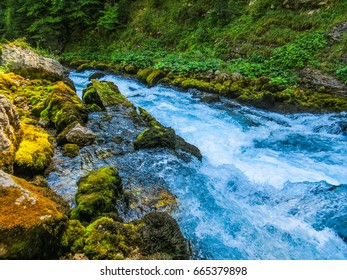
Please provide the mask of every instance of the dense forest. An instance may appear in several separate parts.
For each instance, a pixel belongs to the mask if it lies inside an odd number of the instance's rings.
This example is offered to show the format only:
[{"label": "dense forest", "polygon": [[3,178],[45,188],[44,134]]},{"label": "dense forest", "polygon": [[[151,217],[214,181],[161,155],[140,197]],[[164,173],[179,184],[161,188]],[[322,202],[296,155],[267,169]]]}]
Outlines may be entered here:
[{"label": "dense forest", "polygon": [[151,66],[156,68],[169,69],[177,72],[200,71],[222,69],[228,72],[238,72],[252,78],[269,76],[277,83],[295,83],[297,79],[296,70],[306,67],[319,68],[332,75],[336,75],[342,80],[347,81],[346,58],[347,38],[345,32],[346,26],[347,2],[340,0],[317,1],[289,0],[259,0],[255,1],[243,0],[216,1],[204,0],[170,0],[164,1],[148,0],[126,1],[99,1],[95,0],[63,1],[44,0],[40,1],[21,0],[17,1],[8,0],[1,2],[0,33],[6,39],[24,38],[32,45],[66,57],[108,61],[126,64],[132,64],[140,68]]}]

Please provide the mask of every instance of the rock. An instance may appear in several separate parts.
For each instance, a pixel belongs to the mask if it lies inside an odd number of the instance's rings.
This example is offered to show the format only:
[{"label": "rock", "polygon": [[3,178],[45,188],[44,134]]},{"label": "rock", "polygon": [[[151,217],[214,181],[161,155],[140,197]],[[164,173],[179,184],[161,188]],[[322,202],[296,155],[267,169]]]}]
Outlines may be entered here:
[{"label": "rock", "polygon": [[138,72],[138,68],[134,65],[133,64],[129,64],[125,66],[124,69],[125,72],[131,74],[136,74]]},{"label": "rock", "polygon": [[137,151],[139,149],[152,148],[156,148],[160,147],[167,148],[174,150],[182,150],[191,154],[195,156],[200,160],[203,158],[198,148],[188,143],[182,138],[176,135],[175,131],[171,128],[166,127],[162,126],[154,126],[147,129],[140,134],[137,138],[134,143],[134,147]]},{"label": "rock", "polygon": [[145,82],[146,82],[146,81],[148,77],[154,70],[153,68],[144,68],[146,69],[142,69],[137,72],[137,77],[138,77],[140,81]]},{"label": "rock", "polygon": [[142,241],[140,251],[144,255],[151,255],[157,253],[165,253],[172,257],[171,258],[176,260],[189,259],[188,246],[185,240],[175,219],[172,218],[169,214],[162,212],[151,212],[145,216],[138,222],[136,222],[140,224],[139,230]]},{"label": "rock", "polygon": [[200,99],[201,102],[210,103],[219,102],[220,100],[220,96],[217,94],[207,94],[205,93]]},{"label": "rock", "polygon": [[105,73],[101,72],[96,72],[94,73],[88,78],[90,81],[94,79],[98,79],[104,77],[105,75]]},{"label": "rock", "polygon": [[13,167],[15,155],[19,142],[18,139],[20,135],[20,122],[19,117],[12,104],[4,95],[0,95],[0,169],[1,169],[10,173],[13,173]]},{"label": "rock", "polygon": [[38,187],[48,188],[46,187],[48,187],[48,183],[46,179],[43,175],[35,175],[33,179],[28,182]]},{"label": "rock", "polygon": [[307,0],[286,0],[283,2],[283,6],[288,9],[296,10],[302,8],[312,9],[319,8],[326,6],[329,4],[328,1]]},{"label": "rock", "polygon": [[78,186],[78,191],[76,195],[76,200],[77,206],[72,210],[71,215],[72,219],[77,219],[83,222],[89,222],[103,214],[110,213],[117,213],[116,206],[116,201],[122,192],[122,186],[118,171],[112,167],[104,167],[90,172],[88,176],[80,179],[77,184]]},{"label": "rock", "polygon": [[75,144],[65,144],[63,147],[63,153],[62,151],[63,156],[67,156],[68,157],[73,158],[77,156],[78,156],[79,152],[79,146]]},{"label": "rock", "polygon": [[243,78],[243,75],[237,72],[235,72],[231,74],[230,77],[231,81],[235,82]]},{"label": "rock", "polygon": [[227,80],[231,78],[230,77],[227,73],[217,70],[214,75],[215,75],[215,78],[214,78],[217,82],[221,82],[222,83]]},{"label": "rock", "polygon": [[83,91],[83,95],[82,99],[86,104],[91,105],[95,104],[104,110],[110,106],[123,106],[131,108],[134,108],[134,105],[128,101],[126,97],[121,94],[118,88],[114,83],[110,82],[105,82],[94,80],[92,80],[92,85],[87,88]]},{"label": "rock", "polygon": [[336,24],[330,31],[329,31],[327,36],[328,36],[330,42],[334,43],[335,42],[339,42],[347,31],[347,21]]},{"label": "rock", "polygon": [[10,175],[0,170],[0,203],[1,207],[0,220],[0,259],[50,259],[57,258],[60,250],[60,238],[66,226],[67,217],[61,210],[59,203],[48,198],[50,190],[47,188],[38,188],[24,180]]},{"label": "rock", "polygon": [[41,112],[40,116],[41,118],[40,122],[47,121],[51,125],[55,127],[59,133],[64,130],[67,126],[75,121],[77,121],[82,124],[86,122],[88,118],[88,111],[87,109],[78,97],[75,91],[62,82],[58,82],[57,84],[53,86],[53,89],[45,101],[44,106],[45,109]]},{"label": "rock", "polygon": [[51,137],[47,132],[40,128],[30,125],[25,125],[23,124],[21,129],[22,133],[22,140],[17,151],[16,150],[14,167],[16,173],[22,173],[31,175],[43,172],[50,164],[52,160],[53,156],[54,148]]},{"label": "rock", "polygon": [[6,65],[11,71],[17,73],[26,77],[34,78],[45,79],[53,81],[64,81],[70,86],[74,89],[73,83],[67,76],[68,70],[64,67],[57,61],[53,59],[42,56],[36,53],[32,50],[26,47],[17,45],[14,43],[2,46],[1,57],[2,64]]},{"label": "rock", "polygon": [[166,76],[165,72],[164,72],[161,70],[153,70],[146,79],[146,83],[147,81],[148,85],[153,86],[155,85],[162,79]]},{"label": "rock", "polygon": [[78,123],[70,129],[66,134],[66,138],[67,142],[81,146],[88,145],[92,144],[96,138],[96,136],[91,130],[84,127],[79,123]]},{"label": "rock", "polygon": [[347,88],[345,84],[335,78],[335,77],[327,75],[320,71],[320,70],[306,68],[302,70],[301,70],[300,74],[301,78],[301,82],[306,88],[311,89],[318,91],[329,93],[339,94],[343,94],[343,95],[347,94]]}]

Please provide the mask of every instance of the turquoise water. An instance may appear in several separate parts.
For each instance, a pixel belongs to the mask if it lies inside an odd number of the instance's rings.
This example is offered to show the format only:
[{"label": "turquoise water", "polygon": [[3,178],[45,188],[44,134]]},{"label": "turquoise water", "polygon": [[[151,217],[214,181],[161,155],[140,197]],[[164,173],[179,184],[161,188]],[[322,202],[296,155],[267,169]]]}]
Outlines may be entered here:
[{"label": "turquoise water", "polygon": [[[127,177],[127,172],[151,174],[151,179],[162,181],[179,198],[179,208],[174,214],[186,238],[191,242],[195,258],[202,259],[347,259],[347,230],[347,113],[318,115],[308,114],[285,115],[263,111],[239,105],[227,100],[213,104],[200,103],[198,92],[181,92],[171,88],[160,86],[150,88],[134,80],[108,75],[101,80],[113,81],[124,95],[137,106],[143,107],[162,123],[175,129],[177,134],[200,149],[203,156],[202,162],[180,160],[167,153],[154,153],[138,152],[128,156],[114,159],[114,165],[120,166],[121,172]],[[93,72],[88,71],[81,73],[72,73],[71,77],[75,83],[79,95],[88,82],[88,78]],[[56,174],[50,180],[57,182],[62,175]],[[96,166],[107,164],[100,161]]]}]

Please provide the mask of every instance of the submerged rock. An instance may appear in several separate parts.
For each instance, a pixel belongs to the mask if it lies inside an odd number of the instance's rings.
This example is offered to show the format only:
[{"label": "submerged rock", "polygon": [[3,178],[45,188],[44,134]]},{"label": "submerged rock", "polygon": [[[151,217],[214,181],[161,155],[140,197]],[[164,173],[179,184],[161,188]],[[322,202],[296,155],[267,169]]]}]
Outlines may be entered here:
[{"label": "submerged rock", "polygon": [[55,197],[50,194],[50,190],[46,188],[40,188],[36,187],[24,180],[10,175],[0,170],[0,203],[1,207],[0,222],[0,259],[51,259],[57,257],[60,249],[60,238],[66,226],[67,217],[62,210],[63,206],[57,201],[53,201],[48,197]]},{"label": "submerged rock", "polygon": [[77,144],[66,144],[63,146],[63,150],[62,154],[65,156],[72,158],[78,156],[80,148],[79,147]]}]

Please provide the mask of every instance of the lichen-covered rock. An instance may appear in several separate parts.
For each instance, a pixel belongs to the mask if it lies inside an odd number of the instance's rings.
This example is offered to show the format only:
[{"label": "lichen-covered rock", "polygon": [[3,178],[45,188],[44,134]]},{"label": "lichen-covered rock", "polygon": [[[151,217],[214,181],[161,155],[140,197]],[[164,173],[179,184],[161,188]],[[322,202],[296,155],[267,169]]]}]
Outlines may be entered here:
[{"label": "lichen-covered rock", "polygon": [[71,80],[67,78],[68,72],[66,68],[62,66],[59,62],[53,59],[44,57],[36,53],[32,50],[27,47],[17,45],[16,43],[11,43],[2,47],[1,58],[2,64],[4,64],[12,71],[26,77],[35,78],[46,79],[54,81],[63,81],[67,82],[71,87],[73,84]]},{"label": "lichen-covered rock", "polygon": [[77,144],[65,144],[63,147],[62,155],[63,154],[65,156],[72,158],[78,156],[80,148],[79,147]]},{"label": "lichen-covered rock", "polygon": [[67,217],[64,213],[60,211],[61,207],[58,203],[48,198],[50,190],[46,188],[37,188],[24,180],[10,175],[0,170],[0,203],[1,207],[0,220],[0,259],[51,259],[57,257],[60,249],[60,238],[66,226]]},{"label": "lichen-covered rock", "polygon": [[85,89],[83,93],[82,99],[86,104],[91,105],[95,104],[104,110],[110,106],[123,106],[127,107],[134,108],[134,105],[130,102],[129,102],[127,98],[121,94],[118,88],[114,83],[110,82],[105,82],[94,80],[92,80],[92,85]]},{"label": "lichen-covered rock", "polygon": [[88,145],[94,142],[96,135],[89,129],[82,126],[78,123],[67,132],[65,137],[66,137],[67,142],[79,145],[81,146]]},{"label": "lichen-covered rock", "polygon": [[0,95],[0,169],[4,170],[10,173],[14,172],[13,171],[13,166],[15,155],[18,145],[18,137],[20,134],[20,122],[19,117],[12,104],[4,95]]},{"label": "lichen-covered rock", "polygon": [[40,115],[41,119],[46,120],[57,129],[58,133],[59,133],[69,125],[75,121],[77,121],[82,124],[86,122],[88,118],[88,111],[75,92],[68,86],[62,82],[58,82],[52,87],[52,91],[47,98],[44,105],[44,109]]},{"label": "lichen-covered rock", "polygon": [[22,133],[22,140],[17,151],[15,155],[15,172],[20,173],[33,174],[42,172],[48,167],[52,160],[54,149],[53,143],[50,135],[41,128],[30,125],[25,125],[23,124],[21,129]]},{"label": "lichen-covered rock", "polygon": [[191,154],[195,156],[200,160],[203,158],[198,148],[188,143],[182,138],[180,136],[176,135],[175,131],[171,128],[166,127],[162,126],[155,126],[147,129],[142,132],[137,138],[134,143],[134,147],[137,151],[139,149],[152,148],[156,148],[160,147],[167,148],[174,150],[182,150]]},{"label": "lichen-covered rock", "polygon": [[83,222],[89,222],[102,215],[108,213],[117,213],[116,208],[116,202],[122,191],[121,179],[117,170],[112,167],[104,167],[93,171],[86,177],[80,179],[77,184],[78,186],[78,191],[76,195],[76,200],[77,206],[72,210],[71,216],[73,219],[77,219]]}]

